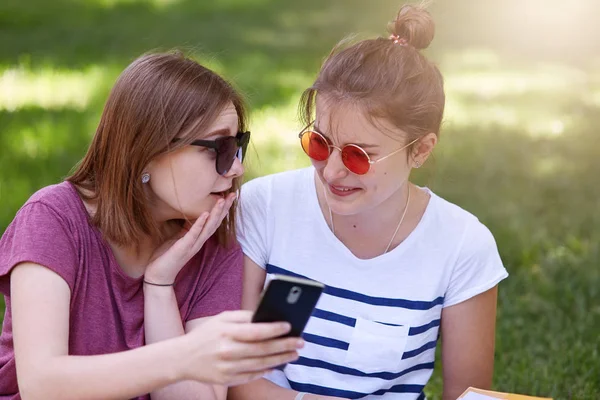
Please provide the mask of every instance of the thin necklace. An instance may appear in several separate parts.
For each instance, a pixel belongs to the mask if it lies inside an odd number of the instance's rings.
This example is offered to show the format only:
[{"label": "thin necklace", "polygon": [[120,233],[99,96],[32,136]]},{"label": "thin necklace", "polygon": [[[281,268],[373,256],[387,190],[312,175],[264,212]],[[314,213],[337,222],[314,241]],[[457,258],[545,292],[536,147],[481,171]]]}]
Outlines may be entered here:
[{"label": "thin necklace", "polygon": [[[390,240],[383,254],[386,254],[389,250],[393,241],[395,238],[399,229],[402,224],[407,212],[409,206],[411,194],[410,183],[408,183],[408,192],[407,201],[403,213],[399,222],[395,230],[393,235]],[[324,185],[323,186],[323,191],[327,205],[329,210],[331,226],[333,234],[335,235],[335,230],[332,211],[329,206],[327,196]]]}]

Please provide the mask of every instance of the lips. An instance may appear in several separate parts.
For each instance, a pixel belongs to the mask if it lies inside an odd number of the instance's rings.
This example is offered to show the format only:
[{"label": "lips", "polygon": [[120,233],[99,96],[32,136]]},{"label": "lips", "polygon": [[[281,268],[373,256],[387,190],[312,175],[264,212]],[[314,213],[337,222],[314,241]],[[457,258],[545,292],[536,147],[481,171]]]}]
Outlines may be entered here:
[{"label": "lips", "polygon": [[329,191],[333,194],[340,197],[344,197],[349,196],[361,190],[360,188],[342,186],[329,184],[328,187],[329,187]]},{"label": "lips", "polygon": [[224,197],[228,194],[231,189],[232,188],[228,188],[222,191],[217,191],[211,192],[212,195],[221,196],[219,197]]}]

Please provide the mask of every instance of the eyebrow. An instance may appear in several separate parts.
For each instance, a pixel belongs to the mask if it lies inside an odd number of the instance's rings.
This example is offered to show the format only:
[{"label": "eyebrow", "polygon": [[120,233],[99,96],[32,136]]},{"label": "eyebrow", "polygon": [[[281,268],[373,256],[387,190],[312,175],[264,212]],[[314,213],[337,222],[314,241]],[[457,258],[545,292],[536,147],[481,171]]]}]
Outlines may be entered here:
[{"label": "eyebrow", "polygon": [[209,139],[210,139],[217,136],[231,136],[231,132],[229,129],[225,128],[220,128],[210,133],[204,138]]},{"label": "eyebrow", "polygon": [[[352,144],[360,147],[366,150],[367,149],[374,149],[380,147],[377,145],[373,144],[357,143],[354,142],[350,143],[346,143],[348,144]],[[316,124],[313,125],[313,129],[317,132],[325,137],[330,140],[330,138],[321,131]]]}]

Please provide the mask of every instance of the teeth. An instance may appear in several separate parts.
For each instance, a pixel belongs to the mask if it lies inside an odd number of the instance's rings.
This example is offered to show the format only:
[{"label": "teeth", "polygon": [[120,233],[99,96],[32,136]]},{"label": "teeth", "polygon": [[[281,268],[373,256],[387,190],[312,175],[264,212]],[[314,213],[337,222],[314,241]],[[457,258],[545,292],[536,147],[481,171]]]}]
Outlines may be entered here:
[{"label": "teeth", "polygon": [[334,188],[339,191],[346,192],[352,190],[351,188],[336,188],[338,187]]}]

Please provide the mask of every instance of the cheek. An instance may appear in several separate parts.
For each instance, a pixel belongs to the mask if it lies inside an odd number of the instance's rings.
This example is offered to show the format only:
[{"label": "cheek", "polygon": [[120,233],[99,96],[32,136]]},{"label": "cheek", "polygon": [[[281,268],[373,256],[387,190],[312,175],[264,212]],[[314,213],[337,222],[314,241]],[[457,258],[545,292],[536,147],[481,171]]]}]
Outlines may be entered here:
[{"label": "cheek", "polygon": [[382,168],[373,171],[364,176],[362,180],[364,185],[372,192],[385,195],[392,191],[396,190],[397,188],[404,180],[403,174],[398,170],[393,170],[389,168]]},{"label": "cheek", "polygon": [[201,200],[201,198],[208,196],[214,189],[220,177],[216,172],[214,168],[214,163],[198,162],[180,165],[176,172],[175,177],[176,186],[178,193],[184,193],[195,200]]},{"label": "cheek", "polygon": [[213,159],[204,154],[186,154],[185,156],[174,158],[158,165],[152,177],[154,190],[157,195],[170,204],[175,204],[179,203],[183,206],[193,206],[205,200],[212,201],[210,194],[213,190],[220,177],[216,172]]},{"label": "cheek", "polygon": [[409,170],[398,164],[395,169],[387,169],[384,171],[380,171],[376,180],[374,181],[372,186],[375,190],[378,196],[388,197],[403,187],[409,178]]},{"label": "cheek", "polygon": [[327,164],[327,161],[316,161],[312,159],[310,159],[311,163],[316,170],[321,171],[324,169]]}]

